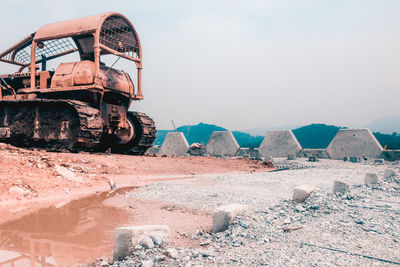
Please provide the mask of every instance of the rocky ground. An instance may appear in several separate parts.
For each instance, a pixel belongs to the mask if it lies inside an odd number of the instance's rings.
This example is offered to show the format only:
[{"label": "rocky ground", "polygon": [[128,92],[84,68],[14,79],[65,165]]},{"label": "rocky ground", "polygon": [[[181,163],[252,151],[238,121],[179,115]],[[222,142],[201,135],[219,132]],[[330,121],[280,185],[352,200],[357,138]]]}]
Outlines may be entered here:
[{"label": "rocky ground", "polygon": [[[190,247],[173,247],[166,243],[159,246],[147,245],[139,246],[132,256],[121,262],[114,262],[114,266],[296,266],[389,266],[400,265],[400,175],[382,179],[385,169],[390,168],[399,174],[399,167],[396,163],[375,163],[374,161],[355,163],[328,160],[311,163],[304,160],[290,161],[281,160],[276,163],[283,171],[242,175],[223,175],[211,177],[200,177],[189,180],[161,182],[149,185],[135,192],[126,194],[126,198],[162,200],[172,205],[192,207],[201,210],[211,210],[222,205],[236,203],[249,205],[252,209],[245,215],[238,216],[226,231],[214,234],[209,231],[183,232],[179,234],[198,242],[198,246]],[[299,204],[290,200],[294,186],[303,183],[309,183],[317,186],[319,191],[313,194],[303,203]],[[344,194],[332,194],[333,181],[338,179],[350,184],[350,191]],[[379,174],[380,180],[377,184],[369,185],[362,184],[367,172]],[[106,265],[106,259],[100,259],[92,265]]]},{"label": "rocky ground", "polygon": [[113,180],[119,187],[126,186],[132,187],[145,185],[155,181],[186,178],[204,174],[269,171],[272,167],[247,159],[222,159],[198,157],[183,157],[139,156],[83,152],[79,153],[62,153],[48,152],[44,150],[31,150],[19,148],[6,144],[0,143],[0,212],[1,216],[0,223],[31,213],[39,209],[101,191],[110,190],[109,179]]}]

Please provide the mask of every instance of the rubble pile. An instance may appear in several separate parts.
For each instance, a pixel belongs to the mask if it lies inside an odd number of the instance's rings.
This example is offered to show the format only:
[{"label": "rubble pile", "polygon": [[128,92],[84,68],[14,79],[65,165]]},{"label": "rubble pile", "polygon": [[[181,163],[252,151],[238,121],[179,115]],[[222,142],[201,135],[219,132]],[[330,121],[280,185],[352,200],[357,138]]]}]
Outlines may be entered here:
[{"label": "rubble pile", "polygon": [[[382,266],[396,264],[400,264],[400,176],[391,176],[372,184],[363,184],[350,186],[344,193],[321,190],[314,193],[302,203],[298,203],[291,200],[282,200],[278,204],[262,209],[258,208],[244,215],[237,215],[226,231],[215,233],[199,231],[195,233],[180,233],[186,237],[198,241],[199,247],[195,248],[172,247],[165,243],[147,249],[143,246],[138,247],[126,260],[113,262],[113,266],[248,266],[281,266],[290,265],[307,266],[311,265],[338,266]],[[102,260],[98,260],[94,265],[101,265]]]}]

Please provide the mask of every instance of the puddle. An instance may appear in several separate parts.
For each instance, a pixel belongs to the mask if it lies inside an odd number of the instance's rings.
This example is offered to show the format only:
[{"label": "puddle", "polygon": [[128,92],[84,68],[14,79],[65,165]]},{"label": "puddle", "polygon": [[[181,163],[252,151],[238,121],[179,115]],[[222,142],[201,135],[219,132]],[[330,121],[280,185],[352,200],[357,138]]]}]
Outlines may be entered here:
[{"label": "puddle", "polygon": [[68,266],[79,263],[84,264],[102,256],[111,256],[113,245],[113,228],[128,225],[133,219],[133,212],[126,207],[115,205],[110,205],[109,200],[118,194],[122,194],[129,189],[121,189],[111,194],[107,192],[89,196],[81,199],[59,204],[6,223],[0,226],[0,266]]}]

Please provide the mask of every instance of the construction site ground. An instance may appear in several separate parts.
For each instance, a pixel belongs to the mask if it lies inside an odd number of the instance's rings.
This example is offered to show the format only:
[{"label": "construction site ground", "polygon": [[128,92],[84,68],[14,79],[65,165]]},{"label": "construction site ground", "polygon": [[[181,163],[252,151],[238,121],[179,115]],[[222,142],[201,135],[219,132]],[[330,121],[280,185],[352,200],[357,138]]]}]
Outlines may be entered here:
[{"label": "construction site ground", "polygon": [[110,180],[114,181],[118,187],[138,187],[157,181],[188,178],[195,175],[225,173],[269,171],[271,167],[255,161],[243,159],[225,159],[198,157],[185,157],[137,156],[117,154],[91,153],[86,152],[74,153],[58,153],[35,149],[31,150],[19,148],[6,144],[0,143],[0,160],[1,164],[0,173],[1,182],[0,187],[0,223],[61,201],[70,200],[98,192],[110,190]]},{"label": "construction site ground", "polygon": [[[18,260],[24,261],[44,259],[48,265],[67,266],[78,264],[106,265],[112,263],[113,232],[116,227],[154,224],[169,225],[171,234],[167,243],[159,247],[137,249],[132,256],[121,262],[114,262],[114,266],[285,266],[346,266],[395,265],[400,264],[400,205],[400,182],[398,162],[383,162],[371,160],[359,163],[328,160],[309,162],[305,159],[289,160],[275,158],[274,167],[248,159],[224,159],[200,157],[161,157],[87,153],[58,153],[22,149],[0,144],[1,169],[0,206],[0,259],[34,254]],[[213,211],[218,207],[234,203],[249,205],[249,213],[235,219],[226,232],[211,234]],[[303,203],[299,204],[291,201],[293,187],[306,183],[316,185],[319,190]],[[350,191],[341,196],[332,194],[333,180],[340,180],[349,184]],[[365,173],[376,173],[380,179],[380,183],[370,186],[363,185]],[[392,169],[397,175],[383,180],[385,169]],[[109,185],[111,178],[120,189],[112,190]]]}]

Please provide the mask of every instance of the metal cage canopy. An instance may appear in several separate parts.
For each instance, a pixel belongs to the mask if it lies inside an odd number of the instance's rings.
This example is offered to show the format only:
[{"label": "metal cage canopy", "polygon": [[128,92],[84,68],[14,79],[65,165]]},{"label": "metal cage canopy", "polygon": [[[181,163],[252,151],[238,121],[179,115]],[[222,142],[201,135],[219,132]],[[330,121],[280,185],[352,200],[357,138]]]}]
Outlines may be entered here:
[{"label": "metal cage canopy", "polygon": [[138,70],[138,92],[135,99],[143,99],[141,88],[142,54],[140,40],[136,31],[132,24],[126,17],[119,13],[111,12],[102,14],[66,21],[48,24],[40,28],[35,34],[32,41],[31,51],[32,59],[30,63],[31,67],[31,88],[33,88],[35,83],[35,66],[38,61],[35,57],[36,48],[41,44],[49,40],[59,39],[71,37],[75,42],[81,55],[81,59],[93,58],[94,60],[97,73],[100,67],[100,55],[111,54],[122,57],[135,62]]},{"label": "metal cage canopy", "polygon": [[103,54],[110,53],[116,54],[139,63],[141,59],[141,47],[139,38],[131,22],[124,15],[114,12],[108,12],[106,13],[100,14],[72,20],[48,24],[40,28],[36,33],[33,40],[37,43],[41,41],[66,37],[72,37],[81,36],[89,34],[93,34],[95,38],[94,46],[99,45]]}]

